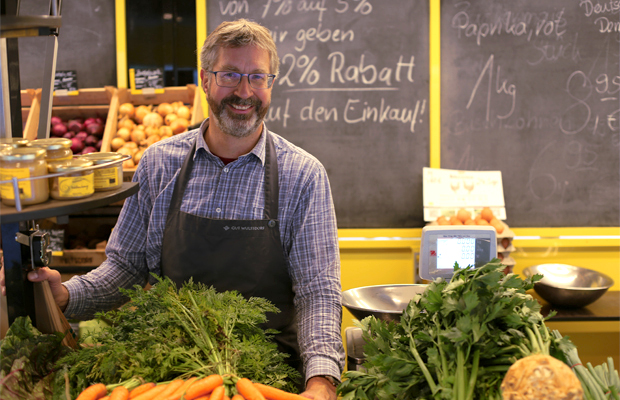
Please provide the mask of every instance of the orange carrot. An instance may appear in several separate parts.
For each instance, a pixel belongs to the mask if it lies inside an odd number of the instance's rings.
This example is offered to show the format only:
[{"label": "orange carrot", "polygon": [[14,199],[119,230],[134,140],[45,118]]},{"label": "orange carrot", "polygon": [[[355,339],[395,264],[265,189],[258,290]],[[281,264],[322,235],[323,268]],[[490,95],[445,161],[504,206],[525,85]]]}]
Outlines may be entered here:
[{"label": "orange carrot", "polygon": [[98,400],[109,400],[110,398],[109,394],[108,396],[103,397]]},{"label": "orange carrot", "polygon": [[128,400],[129,398],[129,392],[127,388],[123,386],[118,386],[111,392],[109,400]]},{"label": "orange carrot", "polygon": [[164,390],[157,395],[158,398],[164,399],[166,398],[173,393],[186,382],[182,379],[177,379],[171,381]]},{"label": "orange carrot", "polygon": [[192,377],[188,379],[178,388],[178,389],[168,396],[165,400],[179,400],[182,394],[183,395],[184,394],[188,387],[190,387],[197,379],[197,377]]},{"label": "orange carrot", "polygon": [[231,398],[229,396],[225,395],[224,396],[223,400],[231,400]]},{"label": "orange carrot", "polygon": [[213,390],[209,398],[209,400],[223,400],[225,395],[225,387],[222,385],[220,385]]},{"label": "orange carrot", "polygon": [[138,386],[130,391],[130,395],[129,399],[132,399],[145,392],[156,386],[157,385],[153,382],[149,382]]},{"label": "orange carrot", "polygon": [[209,395],[205,395],[195,399],[193,400],[210,400],[210,396]]},{"label": "orange carrot", "polygon": [[243,396],[239,394],[235,394],[232,398],[231,400],[245,400]]},{"label": "orange carrot", "polygon": [[296,394],[290,393],[280,389],[270,386],[258,383],[254,383],[254,385],[263,395],[266,399],[271,400],[302,400],[306,399],[306,398]]},{"label": "orange carrot", "polygon": [[237,381],[236,386],[238,392],[247,400],[266,400],[264,396],[250,380],[246,378],[242,378]]},{"label": "orange carrot", "polygon": [[107,389],[103,383],[97,383],[99,384],[94,384],[90,386],[80,393],[76,400],[98,400],[107,395]]},{"label": "orange carrot", "polygon": [[211,392],[217,387],[223,385],[223,378],[218,374],[213,374],[194,382],[186,391],[184,396],[185,400],[194,400]]},{"label": "orange carrot", "polygon": [[133,398],[133,400],[151,400],[153,399],[161,393],[167,388],[168,384],[161,384],[153,387],[149,390]]}]

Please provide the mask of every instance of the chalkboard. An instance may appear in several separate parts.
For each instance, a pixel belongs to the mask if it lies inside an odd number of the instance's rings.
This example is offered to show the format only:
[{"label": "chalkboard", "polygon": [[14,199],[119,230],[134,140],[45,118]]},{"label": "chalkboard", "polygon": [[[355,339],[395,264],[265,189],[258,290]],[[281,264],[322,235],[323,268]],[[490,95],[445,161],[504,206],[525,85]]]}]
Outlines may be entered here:
[{"label": "chalkboard", "polygon": [[620,22],[617,2],[606,2],[595,0],[561,0],[473,1],[443,0],[441,6],[441,103],[442,107],[441,167],[452,169],[502,171],[508,224],[513,227],[540,227],[619,226],[620,76]]},{"label": "chalkboard", "polygon": [[[116,86],[116,48],[115,11],[114,2],[109,0],[91,0],[86,2],[82,1],[63,1],[61,10],[62,26],[59,31],[56,70],[69,70],[76,71],[79,78],[78,88],[100,88],[108,85]],[[46,37],[23,37],[18,39],[21,89],[39,88],[43,86],[45,72],[43,68],[46,52]],[[49,15],[49,1],[21,0],[19,9],[20,15]]]},{"label": "chalkboard", "polygon": [[428,0],[222,0],[207,2],[208,32],[224,21],[246,17],[271,29],[282,65],[272,93],[272,103],[266,122],[269,128],[317,157],[326,168],[331,185],[339,228],[398,228],[423,226],[422,197],[422,168],[429,165],[429,128],[428,117],[429,73]]}]

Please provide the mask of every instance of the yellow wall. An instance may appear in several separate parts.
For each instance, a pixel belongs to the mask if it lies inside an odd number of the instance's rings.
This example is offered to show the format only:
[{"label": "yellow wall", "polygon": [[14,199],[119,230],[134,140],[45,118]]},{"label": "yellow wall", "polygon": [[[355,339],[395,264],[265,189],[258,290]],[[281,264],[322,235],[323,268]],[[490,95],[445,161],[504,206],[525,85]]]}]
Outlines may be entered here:
[{"label": "yellow wall", "polygon": [[[615,283],[611,290],[620,291],[620,228],[511,228],[515,235],[513,242],[516,249],[511,255],[515,260],[514,273],[520,273],[527,266],[545,263],[563,263],[581,266],[605,273],[611,277]],[[414,267],[420,247],[421,229],[344,229],[339,231],[341,259],[342,290],[363,286],[414,282]],[[552,329],[557,329],[564,335],[568,335],[577,346],[582,361],[598,365],[605,361],[608,356],[614,357],[615,365],[620,365],[620,322],[551,322],[547,325]],[[353,326],[354,317],[344,308],[342,332],[348,327]]]}]

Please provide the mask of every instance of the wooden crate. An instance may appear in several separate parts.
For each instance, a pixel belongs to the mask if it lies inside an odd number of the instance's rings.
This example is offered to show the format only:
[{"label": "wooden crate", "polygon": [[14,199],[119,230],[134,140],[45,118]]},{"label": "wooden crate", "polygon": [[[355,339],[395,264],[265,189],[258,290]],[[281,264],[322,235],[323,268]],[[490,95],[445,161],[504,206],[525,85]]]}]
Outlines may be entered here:
[{"label": "wooden crate", "polygon": [[170,87],[164,88],[162,92],[149,93],[145,94],[143,90],[140,94],[131,93],[130,89],[122,88],[118,89],[116,102],[119,102],[116,108],[116,117],[110,125],[111,130],[109,132],[106,125],[106,131],[104,135],[101,151],[106,152],[110,151],[110,142],[116,135],[118,119],[118,106],[125,103],[130,103],[137,107],[141,105],[158,105],[165,102],[170,103],[180,101],[187,105],[191,106],[191,118],[189,122],[190,126],[203,121],[204,115],[201,103],[200,90],[195,84],[189,84],[183,87]]},{"label": "wooden crate", "polygon": [[[35,116],[35,112],[32,112],[33,108],[33,102],[36,102],[38,104],[34,107],[37,110],[40,110],[41,89],[26,89],[21,91],[21,109],[22,113],[23,133],[23,137],[26,138],[28,132],[34,129],[35,134],[38,128],[38,118],[39,112],[37,111]],[[36,126],[32,125],[35,118],[36,118]]]},{"label": "wooden crate", "polygon": [[[202,122],[204,118],[203,107],[202,109],[200,88],[193,84],[189,84],[184,87],[168,87],[159,92],[144,94],[144,90],[139,94],[131,93],[130,89],[120,88],[117,93],[116,100],[117,103],[115,107],[116,111],[116,118],[110,122],[109,129],[107,123],[102,143],[101,152],[107,152],[111,151],[110,143],[116,135],[118,119],[118,108],[121,104],[130,103],[136,107],[142,105],[158,105],[164,102],[170,103],[180,101],[187,105],[191,106],[191,118],[189,122],[190,126]],[[124,168],[123,173],[123,178],[126,183],[131,181],[136,168]]]},{"label": "wooden crate", "polygon": [[[103,88],[79,89],[77,95],[59,96],[54,95],[52,105],[52,116],[57,116],[64,119],[77,118],[85,118],[94,116],[98,116],[105,120],[105,125],[104,138],[107,131],[116,128],[116,116],[118,112],[118,102],[117,89],[111,86]],[[27,89],[26,91],[30,96],[30,102],[26,101],[22,92],[22,106],[25,100],[29,107],[29,113],[24,130],[24,137],[30,140],[36,140],[41,109],[41,89]],[[113,120],[114,124],[110,124]]]}]

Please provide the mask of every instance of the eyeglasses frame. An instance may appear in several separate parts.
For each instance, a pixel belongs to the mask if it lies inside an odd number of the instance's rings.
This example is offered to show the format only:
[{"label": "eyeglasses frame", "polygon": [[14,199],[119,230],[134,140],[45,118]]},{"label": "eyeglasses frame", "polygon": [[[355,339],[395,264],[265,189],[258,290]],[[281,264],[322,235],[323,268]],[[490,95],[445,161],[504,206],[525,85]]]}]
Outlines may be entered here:
[{"label": "eyeglasses frame", "polygon": [[[215,78],[215,82],[217,86],[227,88],[236,88],[241,82],[244,76],[247,76],[248,83],[253,89],[260,90],[264,90],[272,88],[275,81],[276,75],[274,74],[263,74],[270,78],[271,78],[271,83],[268,87],[264,88],[257,88],[253,86],[249,78],[250,75],[262,74],[264,73],[240,73],[233,71],[219,71],[205,70],[209,73],[214,74]],[[231,72],[240,74],[239,80],[235,86],[223,86],[218,83],[217,74],[219,73],[223,73],[226,72]]]}]

